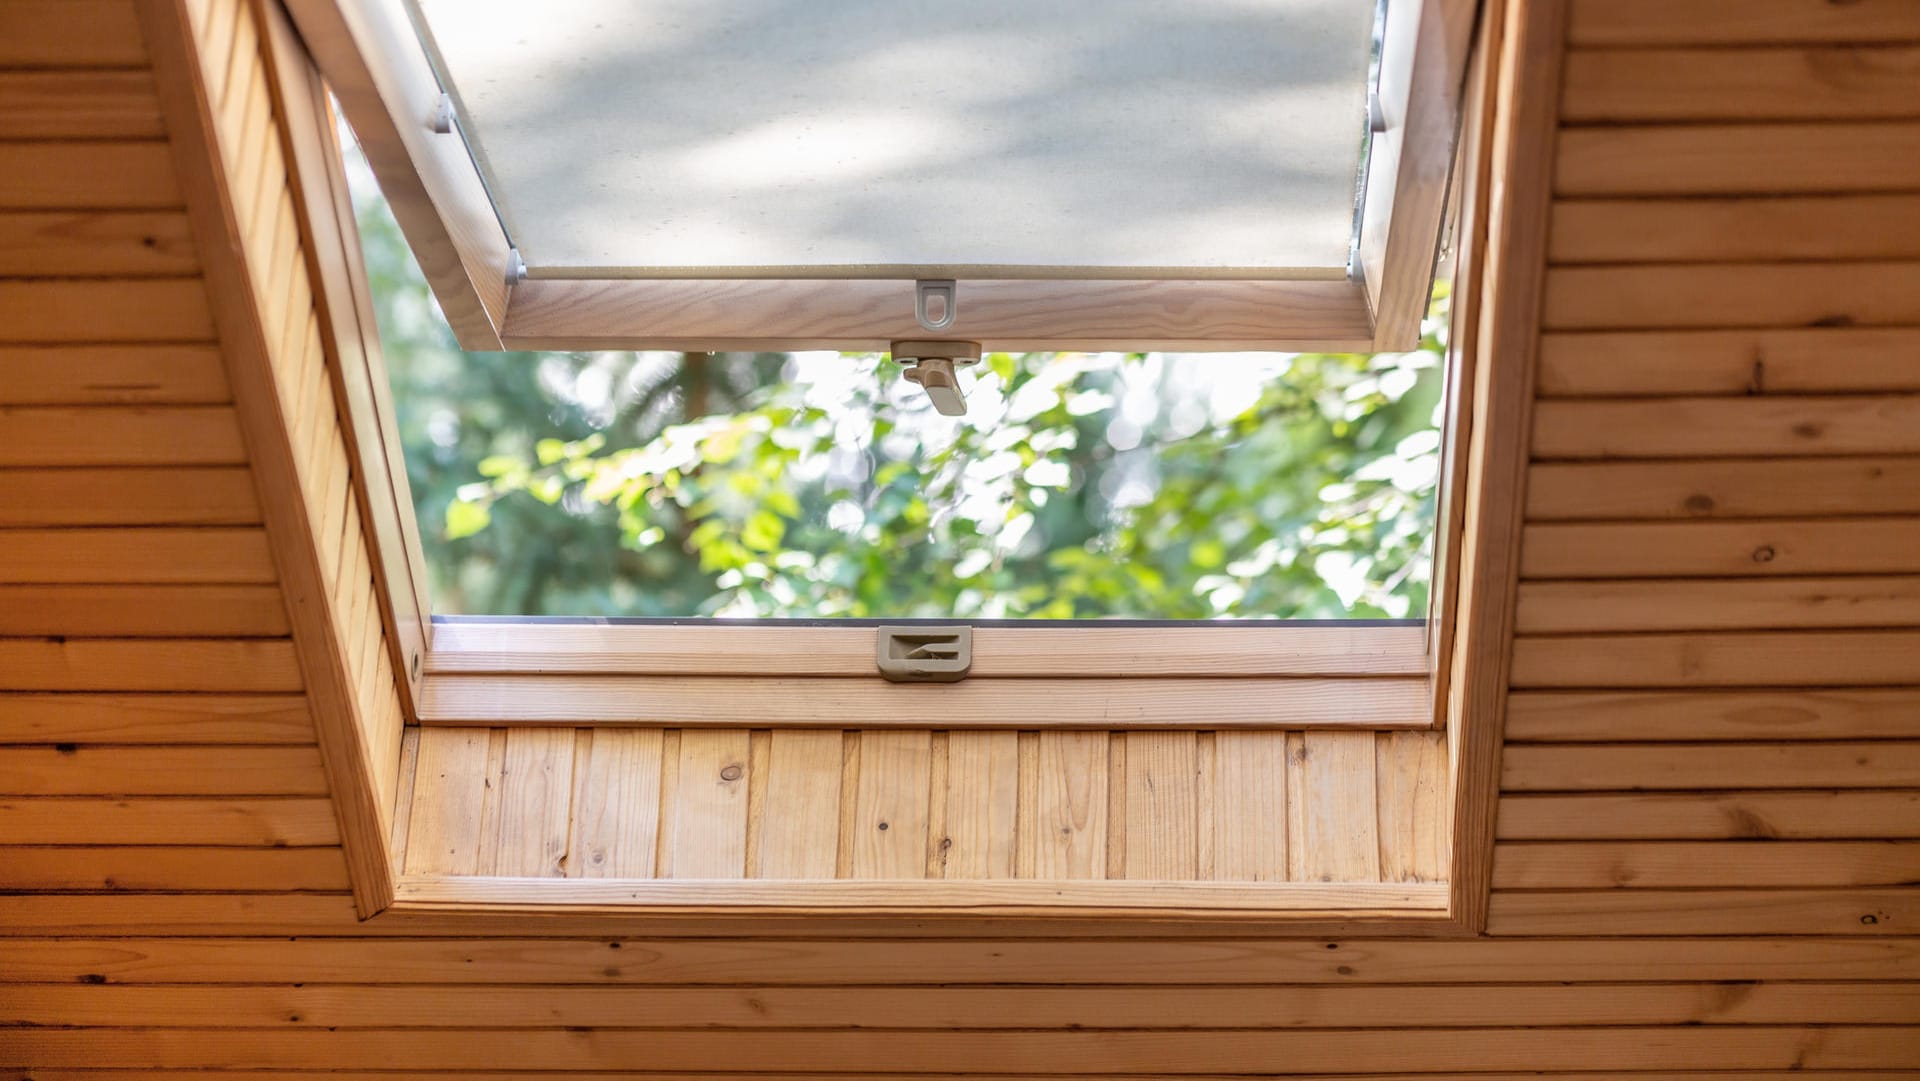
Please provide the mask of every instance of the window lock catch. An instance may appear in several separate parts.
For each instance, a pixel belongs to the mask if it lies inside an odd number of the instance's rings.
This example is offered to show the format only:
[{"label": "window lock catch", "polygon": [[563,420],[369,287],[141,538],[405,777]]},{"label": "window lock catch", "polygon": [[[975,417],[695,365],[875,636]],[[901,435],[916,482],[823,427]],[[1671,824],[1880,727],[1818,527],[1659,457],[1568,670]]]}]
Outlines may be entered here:
[{"label": "window lock catch", "polygon": [[957,369],[979,362],[982,347],[978,342],[956,341],[909,340],[892,342],[891,355],[896,362],[906,366],[903,378],[923,388],[938,413],[949,416],[966,415],[967,407]]},{"label": "window lock catch", "polygon": [[877,628],[877,667],[884,678],[893,682],[957,682],[965,678],[971,666],[971,626],[882,626]]}]

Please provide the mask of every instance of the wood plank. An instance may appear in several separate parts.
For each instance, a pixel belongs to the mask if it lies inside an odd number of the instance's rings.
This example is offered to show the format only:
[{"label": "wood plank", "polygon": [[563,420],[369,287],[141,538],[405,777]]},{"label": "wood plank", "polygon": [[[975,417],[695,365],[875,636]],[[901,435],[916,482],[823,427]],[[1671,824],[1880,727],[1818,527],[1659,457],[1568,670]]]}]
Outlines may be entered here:
[{"label": "wood plank", "polygon": [[1116,945],[1101,940],[907,937],[761,942],[740,938],[640,938],[618,935],[597,938],[459,937],[423,938],[119,937],[108,939],[0,939],[0,969],[18,983],[77,985],[85,975],[99,975],[105,984],[197,984],[253,981],[269,971],[277,983],[374,984],[401,970],[425,985],[527,985],[818,986],[822,971],[835,971],[846,984],[917,986],[964,983],[1057,985],[1063,972],[1080,985],[1190,985],[1198,978],[1221,984],[1478,984],[1502,982],[1563,982],[1572,971],[1588,982],[1907,980],[1920,947],[1910,938],[1663,938],[1344,941],[1244,938],[1223,949],[1217,939],[1152,939]]},{"label": "wood plank", "polygon": [[[1197,624],[1174,634],[1163,628],[1085,626],[1072,628],[976,627],[970,680],[956,685],[899,685],[900,692],[963,693],[988,677],[1057,678],[1061,672],[1132,677],[1226,674],[1237,676],[1415,677],[1426,674],[1424,627],[1415,625],[1301,626],[1278,621],[1264,625]],[[443,620],[436,632],[431,672],[473,674],[516,673],[629,675],[874,676],[874,630],[861,627],[658,626],[536,623],[518,619]]]},{"label": "wood plank", "polygon": [[272,584],[275,580],[275,569],[263,530],[256,528],[233,529],[221,528],[189,529],[154,528],[148,529],[0,529],[0,581],[25,584],[87,583],[164,584]]},{"label": "wood plank", "polygon": [[183,202],[165,141],[145,142],[0,142],[0,210],[149,210],[178,208]]},{"label": "wood plank", "polygon": [[348,885],[344,861],[337,846],[294,848],[260,848],[102,845],[86,846],[0,847],[0,888],[30,891],[61,890],[344,890]]},{"label": "wood plank", "polygon": [[0,690],[53,691],[226,691],[250,693],[296,691],[302,689],[301,673],[289,641],[281,639],[0,639]]},{"label": "wood plank", "polygon": [[1526,511],[1529,520],[1811,517],[1886,514],[1920,514],[1920,459],[1870,457],[1853,459],[1701,460],[1653,463],[1542,463],[1530,467]]},{"label": "wood plank", "polygon": [[1555,264],[1909,259],[1920,255],[1920,196],[1902,194],[1718,199],[1565,199],[1554,204],[1549,259]]},{"label": "wood plank", "polygon": [[1606,582],[1527,582],[1520,588],[1516,627],[1519,634],[1577,633],[1621,631],[1741,630],[1920,626],[1920,576],[1849,576],[1833,578],[1722,580],[1637,580]]},{"label": "wood plank", "polygon": [[1853,689],[1838,691],[1673,692],[1523,692],[1512,694],[1506,737],[1512,741],[1577,742],[1641,741],[1895,739],[1920,737],[1920,693],[1912,690]]},{"label": "wood plank", "polygon": [[1903,791],[1758,791],[1729,793],[1663,793],[1535,796],[1510,796],[1501,801],[1497,835],[1504,840],[1653,840],[1768,839],[1813,840],[1881,838],[1920,838],[1920,792]]},{"label": "wood plank", "polygon": [[[1187,728],[1353,727],[1366,729],[1430,727],[1432,720],[1431,696],[1424,677],[1349,679],[1291,678],[1156,678],[1133,676],[1008,679],[974,677],[956,684],[903,684],[874,679],[871,672],[811,677],[760,677],[748,675],[543,675],[533,671],[485,675],[430,672],[423,683],[420,719],[423,724],[555,724],[565,726],[621,724],[733,727],[744,718],[779,727],[880,727],[1004,728],[1012,717],[1028,728],[1140,726]],[[730,667],[736,654],[715,653],[714,660]],[[1033,713],[1034,701],[1048,702],[1045,713]],[[1044,664],[1044,654],[1036,649],[1029,663]],[[441,655],[437,646],[426,663],[432,668]],[[437,640],[458,624],[440,624]],[[861,660],[871,669],[871,646]]]},{"label": "wood plank", "polygon": [[1910,329],[1858,328],[1683,330],[1604,333],[1556,333],[1541,335],[1540,392],[1542,396],[1754,395],[1780,393],[1864,393],[1920,390],[1920,369],[1913,361],[1920,352],[1920,333]]},{"label": "wood plank", "polygon": [[104,67],[145,65],[147,55],[130,0],[11,0],[0,8],[0,65],[11,67]]},{"label": "wood plank", "polygon": [[[1472,718],[1471,723],[1447,723],[1452,806],[1449,905],[1451,917],[1469,933],[1484,927],[1498,793],[1497,780],[1514,602],[1523,550],[1526,444],[1531,429],[1540,338],[1539,323],[1548,237],[1566,12],[1563,4],[1508,4],[1502,21],[1487,23],[1498,46],[1498,78],[1491,105],[1486,180],[1489,206],[1485,234],[1459,238],[1463,251],[1485,247],[1483,278],[1468,287],[1483,294],[1478,326],[1466,336],[1474,343],[1471,427],[1465,450],[1462,541],[1457,559],[1458,595],[1447,670],[1435,680],[1446,688],[1445,708],[1435,702],[1435,722]],[[1289,853],[1298,852],[1300,834],[1290,834]],[[1461,229],[1476,233],[1478,224],[1468,218]]]},{"label": "wood plank", "polygon": [[1138,881],[1185,881],[1198,877],[1198,837],[1200,808],[1197,799],[1198,770],[1196,737],[1193,733],[1132,731],[1121,734],[1126,743],[1126,767],[1125,878]]},{"label": "wood plank", "polygon": [[94,406],[90,407],[0,406],[0,467],[80,467],[182,465],[244,465],[248,461],[233,410],[226,406]]},{"label": "wood plank", "polygon": [[1036,879],[1097,879],[1106,877],[1109,765],[1109,739],[1125,739],[1105,732],[1041,731],[1034,737],[1034,783],[1032,804],[1023,809],[1020,864]]},{"label": "wood plank", "polygon": [[1308,731],[1294,740],[1290,760],[1293,768],[1289,777],[1289,877],[1296,881],[1379,882],[1381,872],[1377,822],[1374,736],[1370,734]]},{"label": "wood plank", "polygon": [[1225,732],[1215,734],[1214,766],[1208,812],[1212,815],[1213,878],[1224,881],[1285,881],[1288,874],[1287,839],[1286,734],[1281,732]]},{"label": "wood plank", "polygon": [[158,695],[100,695],[60,693],[0,695],[0,743],[223,744],[312,744],[313,731],[303,695],[263,696],[178,694]]},{"label": "wood plank", "polygon": [[[65,345],[28,347],[0,347],[0,403],[12,405],[221,404],[231,400],[218,348],[208,345]],[[100,248],[90,239],[85,251],[97,252]]]},{"label": "wood plank", "polygon": [[564,877],[568,849],[574,756],[574,733],[566,729],[508,729],[503,767],[499,783],[499,832],[482,838],[480,873],[507,876],[550,878]]},{"label": "wood plank", "polygon": [[1809,42],[1860,43],[1910,43],[1920,39],[1920,13],[1903,0],[1858,0],[1840,5],[1827,0],[1742,0],[1739,19],[1729,19],[1723,0],[1571,0],[1568,39],[1580,47],[1661,44],[1697,44],[1754,45]]},{"label": "wood plank", "polygon": [[323,799],[87,798],[37,797],[0,799],[0,834],[12,845],[174,845],[290,848],[339,844],[331,804]]},{"label": "wood plank", "polygon": [[859,734],[859,769],[854,793],[853,833],[847,838],[853,850],[852,877],[864,879],[916,879],[926,877],[929,841],[931,734],[926,731],[900,730],[865,730]]},{"label": "wood plank", "polygon": [[661,849],[659,874],[661,878],[732,879],[745,876],[749,750],[748,732],[737,730],[683,731],[678,736],[677,776],[663,829],[668,843]]},{"label": "wood plank", "polygon": [[0,139],[78,139],[101,138],[146,139],[163,138],[165,133],[151,74],[143,70],[88,71],[82,70],[0,70]]},{"label": "wood plank", "polygon": [[1598,936],[1661,935],[1885,935],[1914,925],[1916,897],[1912,889],[1853,888],[1826,890],[1620,890],[1525,892],[1503,892],[1492,896],[1489,935],[1577,934]]},{"label": "wood plank", "polygon": [[1572,51],[1565,62],[1561,117],[1568,123],[1611,123],[1650,121],[1810,120],[1815,119],[1896,119],[1920,116],[1920,49],[1907,44],[1872,47],[1803,45],[1732,50],[1721,48],[1634,48]]},{"label": "wood plank", "polygon": [[1541,327],[1551,331],[1690,328],[1912,325],[1920,319],[1920,261],[1830,263],[1734,263],[1615,266],[1561,266],[1548,270]]},{"label": "wood plank", "polygon": [[[682,919],[739,915],[761,920],[828,915],[879,921],[885,919],[940,920],[959,914],[978,920],[1007,918],[1038,922],[1049,917],[1065,918],[1090,928],[1105,920],[1262,920],[1285,916],[1298,928],[1343,928],[1397,916],[1425,934],[1444,933],[1447,889],[1444,885],[1361,883],[1330,884],[1308,883],[1241,884],[1199,881],[1142,883],[860,879],[835,881],[608,880],[410,876],[397,882],[396,903],[404,911],[446,917],[458,912],[572,916],[589,912],[604,917],[641,913]],[[704,925],[708,932],[729,926],[725,921]]]},{"label": "wood plank", "polygon": [[1322,1028],[1350,1016],[1390,1015],[1421,1027],[1537,1026],[1554,1024],[1821,1023],[1902,1024],[1920,1015],[1920,991],[1897,985],[1830,983],[1749,985],[1736,994],[1712,982],[1628,985],[1468,984],[1442,996],[1420,987],[1192,987],[1174,996],[1144,995],[1130,988],[962,987],[899,990],[873,987],[739,988],[553,987],[542,992],[539,1013],[530,1012],[524,992],[516,988],[351,986],[0,986],[0,1024],[113,1024],[135,1027],[377,1028],[410,1011],[453,1018],[470,1027],[633,1027],[635,1019],[697,1015],[725,1028],[1031,1029]]},{"label": "wood plank", "polygon": [[1862,743],[1678,744],[1575,746],[1510,744],[1503,753],[1502,789],[1506,791],[1689,790],[1807,789],[1920,787],[1920,742]]},{"label": "wood plank", "polygon": [[1519,638],[1513,644],[1512,687],[1633,688],[1637,687],[1774,686],[1795,687],[1905,685],[1920,683],[1920,630],[1906,631],[1858,631],[1597,635]]},{"label": "wood plank", "polygon": [[[13,938],[129,936],[303,936],[392,939],[473,935],[491,927],[505,934],[525,927],[525,915],[493,917],[400,908],[379,920],[358,923],[351,897],[341,894],[149,894],[0,896],[0,936]],[[1219,925],[1205,921],[1156,919],[1121,908],[1118,913],[1079,918],[1056,909],[1039,918],[949,913],[938,919],[941,935],[962,939],[985,938],[1008,943],[1078,937],[1138,936],[1187,941],[1219,936]],[[817,927],[817,915],[771,915],[683,916],[657,910],[642,917],[648,934],[660,936],[724,937],[760,941],[804,937]],[[1444,889],[1434,886],[1292,884],[1282,889],[1243,885],[1220,887],[1244,894],[1258,889],[1292,896],[1302,890],[1318,894],[1322,902],[1357,904],[1393,897],[1419,904],[1423,920],[1402,922],[1405,938],[1444,937]],[[1264,939],[1324,936],[1382,938],[1373,917],[1312,917],[1300,909],[1285,910],[1286,920],[1275,921],[1268,912],[1225,911],[1239,936]],[[634,933],[635,913],[575,909],[541,911],[538,926],[551,936],[614,937]],[[848,913],[833,919],[837,938],[869,940],[898,938],[903,924],[897,915],[873,918]],[[877,892],[887,887],[877,882],[815,883],[811,889]],[[990,888],[981,884],[924,882],[915,887],[931,892],[954,887],[966,894]],[[688,893],[705,887],[664,881],[637,883],[642,889],[671,888]],[[782,887],[746,882],[719,884],[723,890]],[[539,888],[571,889],[579,882],[533,882]],[[1174,889],[1211,891],[1220,884],[1184,884]],[[1137,894],[1156,887],[1121,885]],[[419,875],[408,882],[437,881]],[[618,888],[596,881],[594,889]]]},{"label": "wood plank", "polygon": [[647,878],[653,875],[656,864],[661,798],[660,790],[663,744],[661,731],[601,729],[577,733],[586,750],[584,763],[576,759],[575,791],[566,870],[573,877]]},{"label": "wood plank", "polygon": [[38,747],[0,747],[0,793],[19,796],[54,795],[119,796],[326,796],[328,791],[319,756],[312,747],[93,747],[58,744]]},{"label": "wood plank", "polygon": [[933,860],[939,877],[954,879],[1002,879],[1016,877],[1016,819],[1019,799],[1018,736],[1013,730],[946,733],[945,782],[933,788],[933,799],[938,800],[943,828],[932,833]]},{"label": "wood plank", "polygon": [[148,586],[126,585],[82,586],[0,586],[0,635],[98,637],[285,637],[289,632],[284,603],[277,589],[270,586]]},{"label": "wood plank", "polygon": [[[904,279],[534,279],[516,285],[500,341],[514,350],[695,349],[745,350],[884,349],[891,341],[922,332],[912,314],[913,289]],[[1374,347],[1363,285],[1345,280],[968,279],[966,311],[958,312],[950,332],[1011,350],[1207,349],[1368,351]]]},{"label": "wood plank", "polygon": [[1375,739],[1376,759],[1375,779],[1381,880],[1388,882],[1445,882],[1452,853],[1449,835],[1448,750],[1445,732],[1413,733],[1381,733]]},{"label": "wood plank", "polygon": [[21,1030],[15,1041],[17,1053],[49,1066],[153,1064],[166,1067],[242,1064],[263,1068],[499,1069],[608,1070],[641,1059],[656,1071],[763,1070],[796,1064],[831,1075],[850,1075],[877,1061],[908,1071],[938,1070],[962,1061],[997,1074],[1020,1071],[1027,1062],[1057,1063],[1079,1074],[1115,1077],[1124,1071],[1252,1073],[1280,1060],[1299,1070],[1391,1071],[1414,1059],[1432,1070],[1454,1068],[1561,1070],[1589,1066],[1605,1069],[1787,1069],[1793,1067],[1910,1068],[1920,1063],[1920,1045],[1881,1026],[1681,1026],[1666,1028],[1549,1028],[1508,1030],[1492,1043],[1479,1032],[1451,1030],[1248,1030],[1227,1041],[1205,1032],[891,1032],[599,1031],[590,1042],[563,1031],[369,1029],[338,1033],[309,1029]]},{"label": "wood plank", "polygon": [[1567,129],[1559,135],[1554,182],[1556,194],[1564,196],[1663,195],[1763,195],[1913,190],[1916,183],[1914,161],[1920,157],[1920,123],[1900,121],[1596,127]]},{"label": "wood plank", "polygon": [[1526,527],[1521,574],[1526,578],[1726,577],[1901,573],[1920,572],[1920,518],[1834,518],[1814,520],[1648,523],[1537,524]]},{"label": "wood plank", "polygon": [[197,273],[198,266],[185,215],[177,212],[39,212],[0,212],[0,256],[15,273],[51,277],[175,277]]},{"label": "wood plank", "polygon": [[752,870],[752,877],[774,879],[833,879],[836,875],[841,815],[844,746],[843,732],[775,729],[770,734],[769,757],[766,763],[765,815],[756,825],[758,863]]},{"label": "wood plank", "polygon": [[477,874],[480,866],[482,802],[492,779],[488,773],[488,756],[491,734],[487,729],[438,729],[421,731],[416,755],[415,780],[404,866],[410,873]]},{"label": "wood plank", "polygon": [[1823,455],[1915,453],[1920,450],[1920,396],[1850,396],[1834,395],[1814,397],[1717,398],[1677,398],[1645,400],[1545,401],[1538,403],[1532,448],[1535,459],[1622,459],[1692,457],[1782,457]]},{"label": "wood plank", "polygon": [[1815,841],[1741,840],[1733,841],[1587,841],[1578,843],[1506,842],[1496,848],[1494,884],[1496,889],[1632,888],[1851,886],[1904,885],[1920,876],[1920,843],[1905,841]]},{"label": "wood plank", "polygon": [[[10,341],[25,343],[107,342],[205,342],[214,335],[204,284],[199,278],[134,278],[116,279],[14,280],[0,296],[0,321]],[[4,166],[7,144],[0,143],[0,167]]]}]

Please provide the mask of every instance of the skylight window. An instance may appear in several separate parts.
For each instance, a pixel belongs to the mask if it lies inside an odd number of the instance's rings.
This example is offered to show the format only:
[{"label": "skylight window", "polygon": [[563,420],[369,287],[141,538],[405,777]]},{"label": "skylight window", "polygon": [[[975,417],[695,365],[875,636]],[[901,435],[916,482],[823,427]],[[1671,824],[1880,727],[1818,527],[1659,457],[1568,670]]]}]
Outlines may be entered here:
[{"label": "skylight window", "polygon": [[578,0],[542,5],[496,0],[289,0],[303,34],[357,130],[457,337],[469,349],[888,350],[929,337],[983,351],[1408,350],[1418,342],[1432,277],[1474,10],[1472,0],[1121,0],[1095,5],[1058,0],[825,0],[815,3]]}]

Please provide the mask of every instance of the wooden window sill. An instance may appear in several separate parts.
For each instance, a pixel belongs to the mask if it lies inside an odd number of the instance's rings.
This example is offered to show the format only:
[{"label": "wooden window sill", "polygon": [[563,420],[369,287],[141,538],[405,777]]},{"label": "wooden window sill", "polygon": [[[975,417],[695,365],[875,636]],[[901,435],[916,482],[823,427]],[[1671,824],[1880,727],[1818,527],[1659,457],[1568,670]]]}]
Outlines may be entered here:
[{"label": "wooden window sill", "polygon": [[668,625],[458,620],[436,623],[418,719],[424,725],[516,724],[605,725],[980,728],[1426,728],[1435,725],[1425,624],[1214,624],[1189,627],[993,625],[975,627],[973,669],[966,680],[949,684],[894,684],[877,677],[874,662],[874,629],[867,626]]}]

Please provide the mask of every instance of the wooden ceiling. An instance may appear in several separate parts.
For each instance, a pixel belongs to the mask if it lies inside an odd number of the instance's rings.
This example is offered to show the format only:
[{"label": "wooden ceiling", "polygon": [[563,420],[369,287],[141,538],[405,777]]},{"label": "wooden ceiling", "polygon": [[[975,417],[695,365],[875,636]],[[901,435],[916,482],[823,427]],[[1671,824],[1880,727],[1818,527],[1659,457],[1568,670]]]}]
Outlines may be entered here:
[{"label": "wooden ceiling", "polygon": [[[322,738],[337,706],[292,647],[314,579],[276,560],[262,524],[276,465],[234,409],[232,296],[196,248],[187,213],[198,178],[178,174],[148,32],[181,16],[172,3],[126,0],[6,0],[0,3],[0,532],[0,1077],[60,1081],[124,1078],[669,1078],[1165,1076],[1567,1077],[1881,1079],[1920,1068],[1920,439],[1920,7],[1900,0],[1544,0],[1526,24],[1567,40],[1518,604],[1488,930],[1479,938],[1297,938],[1271,928],[1228,937],[1175,925],[1120,939],[1096,924],[752,921],[423,916],[356,922],[340,825],[333,806]],[[258,72],[259,6],[242,0],[192,0],[237,72]],[[244,233],[299,280],[293,235],[263,212]],[[378,660],[346,687],[378,711]],[[240,111],[263,147],[274,122]]]}]

